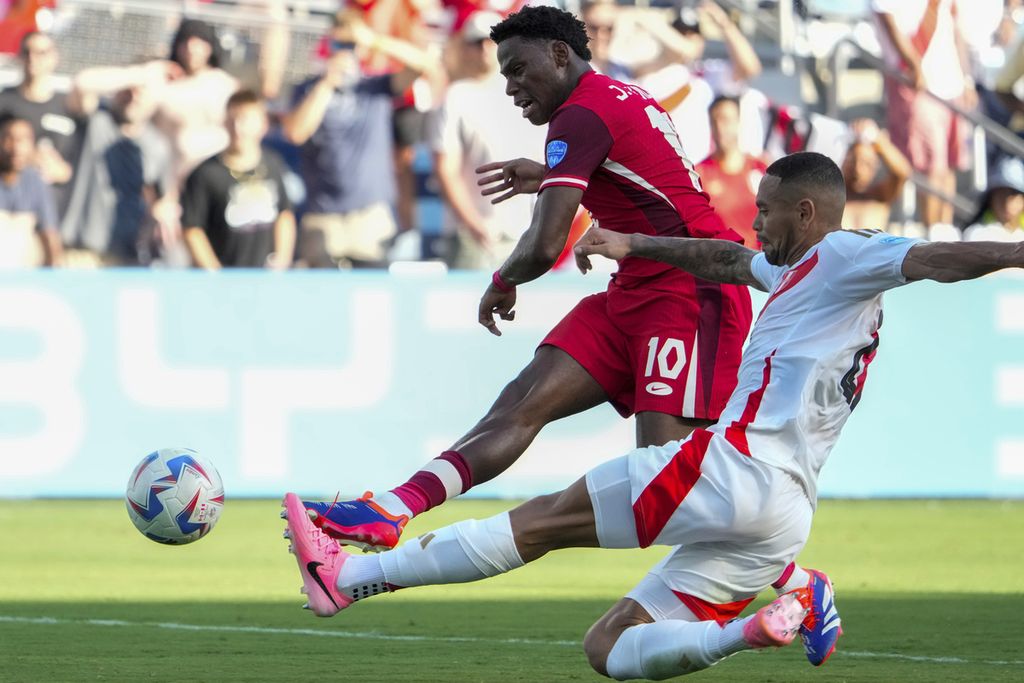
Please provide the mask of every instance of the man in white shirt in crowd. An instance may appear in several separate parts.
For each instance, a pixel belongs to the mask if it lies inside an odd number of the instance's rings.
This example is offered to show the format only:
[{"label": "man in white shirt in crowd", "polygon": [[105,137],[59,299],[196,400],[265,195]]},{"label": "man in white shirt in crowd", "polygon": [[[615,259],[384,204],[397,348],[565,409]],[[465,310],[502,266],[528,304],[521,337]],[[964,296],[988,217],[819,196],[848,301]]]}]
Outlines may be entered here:
[{"label": "man in white shirt in crowd", "polygon": [[490,12],[476,12],[467,19],[457,43],[462,67],[469,76],[450,85],[441,107],[433,113],[428,139],[435,154],[435,165],[445,200],[444,226],[446,231],[445,260],[451,268],[493,270],[504,262],[530,223],[533,199],[525,194],[497,204],[480,195],[475,169],[486,163],[523,157],[541,157],[545,140],[545,128],[531,125],[516,108],[510,107],[504,81],[498,70],[497,46],[489,37],[491,26],[500,22],[502,17]]}]

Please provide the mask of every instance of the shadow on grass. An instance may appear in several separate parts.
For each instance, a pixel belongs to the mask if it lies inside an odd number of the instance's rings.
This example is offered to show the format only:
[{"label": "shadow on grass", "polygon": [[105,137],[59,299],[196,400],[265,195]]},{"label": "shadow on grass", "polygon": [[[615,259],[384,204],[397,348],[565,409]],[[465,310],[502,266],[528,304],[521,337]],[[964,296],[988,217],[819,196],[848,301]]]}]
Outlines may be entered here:
[{"label": "shadow on grass", "polygon": [[[0,604],[0,681],[383,681],[537,681],[602,680],[588,668],[579,643],[587,627],[609,606],[600,601],[417,601],[399,594],[361,603],[330,620],[319,620],[291,604],[260,602],[247,603],[29,602]],[[700,681],[1024,681],[1024,659],[1018,630],[1010,628],[1024,609],[1024,595],[862,595],[838,596],[846,632],[839,652],[821,670],[808,666],[798,645],[776,651],[741,655],[698,675]]]}]

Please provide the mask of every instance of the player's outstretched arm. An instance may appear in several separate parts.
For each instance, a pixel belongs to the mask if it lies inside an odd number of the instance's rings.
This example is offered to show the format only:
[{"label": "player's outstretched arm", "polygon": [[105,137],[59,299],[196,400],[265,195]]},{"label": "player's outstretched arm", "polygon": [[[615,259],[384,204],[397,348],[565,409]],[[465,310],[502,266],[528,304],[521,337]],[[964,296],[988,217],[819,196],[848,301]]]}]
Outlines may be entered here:
[{"label": "player's outstretched arm", "polygon": [[541,193],[534,209],[530,227],[522,236],[506,262],[496,271],[491,284],[485,292],[478,309],[478,321],[493,334],[501,336],[494,319],[495,313],[503,320],[513,321],[515,313],[512,309],[516,300],[516,286],[540,277],[554,265],[566,244],[573,219],[579,206],[583,193],[583,189],[561,186],[552,186]]},{"label": "player's outstretched arm", "polygon": [[713,239],[655,237],[638,234],[623,234],[592,227],[577,243],[574,249],[577,265],[584,274],[592,267],[588,257],[595,254],[618,260],[628,257],[645,258],[669,264],[704,279],[723,283],[747,285],[763,291],[764,287],[754,276],[751,269],[751,260],[757,252],[730,241]]},{"label": "player's outstretched arm", "polygon": [[476,184],[481,187],[481,195],[488,196],[501,192],[505,193],[492,199],[491,204],[497,204],[519,194],[534,194],[538,192],[545,173],[545,166],[535,161],[523,158],[506,161],[491,162],[476,168],[475,172],[480,176]]},{"label": "player's outstretched arm", "polygon": [[1024,268],[1024,243],[984,242],[938,242],[918,244],[910,249],[902,263],[902,273],[909,281],[925,279],[948,283],[977,278],[992,272],[1011,267]]}]

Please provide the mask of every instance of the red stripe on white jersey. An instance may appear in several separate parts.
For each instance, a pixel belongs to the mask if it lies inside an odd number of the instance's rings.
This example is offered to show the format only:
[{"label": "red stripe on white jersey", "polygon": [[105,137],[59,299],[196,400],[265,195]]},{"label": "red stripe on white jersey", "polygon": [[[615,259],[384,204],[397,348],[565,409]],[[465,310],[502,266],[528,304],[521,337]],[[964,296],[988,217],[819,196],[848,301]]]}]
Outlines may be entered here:
[{"label": "red stripe on white jersey", "polygon": [[760,317],[770,304],[777,298],[796,285],[810,273],[818,262],[818,253],[816,250],[810,258],[784,274],[781,283],[771,295],[763,307],[758,317]]},{"label": "red stripe on white jersey", "polygon": [[741,417],[726,428],[724,435],[727,441],[741,453],[747,456],[751,455],[746,435],[746,429],[754,420],[762,402],[765,391],[770,381],[771,371],[771,363],[774,351],[765,360],[762,381],[760,387],[748,395],[747,402]]},{"label": "red stripe on white jersey", "polygon": [[634,516],[640,547],[647,547],[652,544],[700,477],[700,467],[713,434],[703,429],[696,429],[681,446],[679,450],[658,474],[647,485],[633,504]]}]

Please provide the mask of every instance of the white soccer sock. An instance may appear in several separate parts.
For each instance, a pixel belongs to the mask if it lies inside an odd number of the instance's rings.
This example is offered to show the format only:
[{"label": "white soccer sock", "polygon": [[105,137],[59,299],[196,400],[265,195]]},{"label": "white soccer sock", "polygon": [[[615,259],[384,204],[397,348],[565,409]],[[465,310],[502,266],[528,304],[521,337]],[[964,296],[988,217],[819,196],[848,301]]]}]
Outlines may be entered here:
[{"label": "white soccer sock", "polygon": [[390,590],[381,567],[381,555],[373,554],[367,555],[350,555],[345,561],[336,580],[336,585],[339,591],[354,600],[358,600]]},{"label": "white soccer sock", "polygon": [[617,680],[625,680],[639,678],[661,680],[706,669],[732,654],[750,648],[742,636],[742,628],[748,618],[731,621],[724,628],[712,621],[691,622],[680,620],[666,620],[629,627],[622,633],[609,653],[606,666],[609,676]]},{"label": "white soccer sock", "polygon": [[466,520],[407,541],[397,549],[383,553],[378,558],[386,582],[398,587],[469,582],[507,572],[524,564],[515,545],[508,512],[483,520]]},{"label": "white soccer sock", "polygon": [[807,586],[811,578],[810,574],[798,565],[794,565],[794,570],[784,584],[779,587],[772,585],[777,595],[782,595],[793,590]]},{"label": "white soccer sock", "polygon": [[390,514],[394,516],[405,515],[411,519],[415,516],[412,512],[399,497],[392,492],[388,491],[380,495],[373,495],[372,500]]}]

